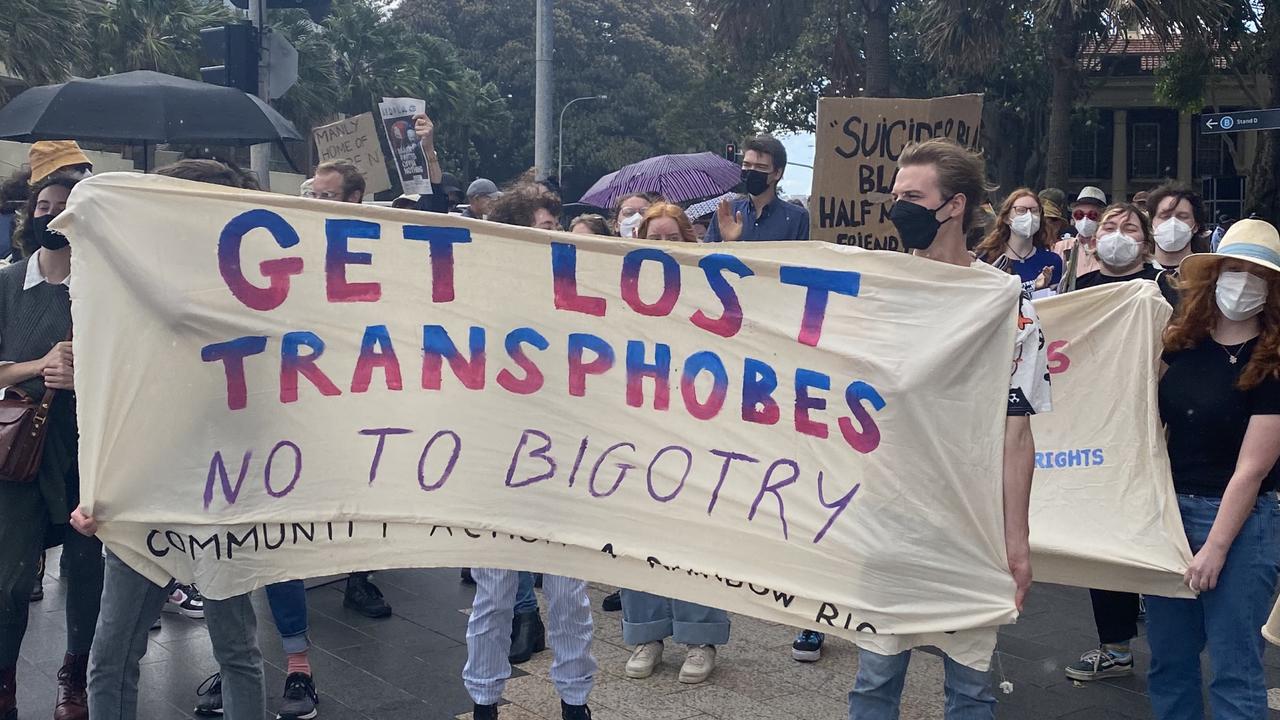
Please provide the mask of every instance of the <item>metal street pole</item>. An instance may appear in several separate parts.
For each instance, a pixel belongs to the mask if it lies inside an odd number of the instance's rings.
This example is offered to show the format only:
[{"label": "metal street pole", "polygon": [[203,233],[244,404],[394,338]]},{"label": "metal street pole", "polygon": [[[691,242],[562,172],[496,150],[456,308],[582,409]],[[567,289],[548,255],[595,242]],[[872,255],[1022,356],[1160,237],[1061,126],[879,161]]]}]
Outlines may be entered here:
[{"label": "metal street pole", "polygon": [[553,13],[553,0],[537,0],[535,28],[535,167],[537,180],[544,180],[550,176],[551,134],[553,115],[554,89],[554,79],[552,62],[554,34]]},{"label": "metal street pole", "polygon": [[559,133],[559,143],[557,156],[558,160],[557,181],[557,185],[563,186],[562,174],[563,168],[564,117],[566,112],[570,106],[579,101],[596,100],[606,100],[608,95],[598,95],[596,96],[587,96],[576,98],[568,102],[563,108],[560,114],[558,129]]},{"label": "metal street pole", "polygon": [[[257,32],[259,51],[259,79],[258,96],[265,102],[270,103],[268,54],[264,51],[263,34],[262,30],[265,25],[265,0],[251,0],[248,7],[250,20]],[[270,176],[269,169],[271,148],[270,144],[257,144],[250,147],[250,167],[263,191],[270,189]]]}]

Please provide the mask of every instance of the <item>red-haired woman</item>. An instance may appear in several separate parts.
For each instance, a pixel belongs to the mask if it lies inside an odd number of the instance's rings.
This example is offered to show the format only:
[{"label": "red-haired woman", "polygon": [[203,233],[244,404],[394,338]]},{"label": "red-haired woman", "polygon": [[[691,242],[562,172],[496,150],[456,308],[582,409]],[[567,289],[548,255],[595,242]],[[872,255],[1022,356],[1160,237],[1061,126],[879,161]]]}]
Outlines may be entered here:
[{"label": "red-haired woman", "polygon": [[1011,193],[1002,204],[991,231],[975,249],[975,254],[982,260],[996,267],[1018,275],[1028,290],[1037,290],[1059,282],[1063,271],[1062,257],[1050,250],[1050,239],[1042,222],[1042,208],[1040,198],[1030,189],[1021,188]]},{"label": "red-haired woman", "polygon": [[647,240],[698,243],[695,232],[684,210],[680,206],[663,202],[658,202],[647,209],[637,232],[636,238]]},{"label": "red-haired woman", "polygon": [[1209,703],[1215,720],[1239,720],[1266,717],[1268,704],[1260,627],[1266,622],[1276,587],[1280,547],[1280,506],[1277,502],[1280,449],[1280,235],[1272,225],[1255,219],[1237,222],[1225,236],[1217,253],[1192,255],[1182,261],[1179,282],[1181,303],[1164,336],[1166,369],[1159,383],[1160,412],[1168,431],[1169,456],[1185,532],[1194,556],[1185,578],[1196,599],[1147,598],[1147,628],[1152,657],[1148,686],[1153,708],[1159,720],[1204,718],[1200,653],[1207,648],[1214,673],[1209,686]]}]

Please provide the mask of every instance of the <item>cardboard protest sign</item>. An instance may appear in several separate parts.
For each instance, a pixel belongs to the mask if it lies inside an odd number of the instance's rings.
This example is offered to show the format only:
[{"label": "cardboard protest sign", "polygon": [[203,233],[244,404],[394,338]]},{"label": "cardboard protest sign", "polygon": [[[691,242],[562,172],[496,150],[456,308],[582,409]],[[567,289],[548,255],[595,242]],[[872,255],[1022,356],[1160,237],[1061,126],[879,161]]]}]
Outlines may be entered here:
[{"label": "cardboard protest sign", "polygon": [[[58,226],[72,236],[83,502],[100,520],[103,540],[125,561],[151,578],[193,580],[216,599],[276,581],[360,569],[424,566],[514,567],[585,577],[838,633],[945,631],[1006,623],[1014,617],[1013,587],[1004,556],[1000,474],[1017,282],[998,274],[823,243],[655,244],[515,228],[449,216],[338,204],[134,175],[100,175],[80,184]],[[119,333],[119,317],[131,317],[135,332]]]},{"label": "cardboard protest sign", "polygon": [[377,125],[371,113],[363,113],[331,124],[315,128],[313,134],[320,161],[348,160],[356,166],[366,181],[366,195],[370,196],[392,188],[386,168],[385,160],[377,134]]},{"label": "cardboard protest sign", "polygon": [[431,194],[432,190],[427,174],[427,162],[414,128],[414,116],[426,112],[425,101],[408,98],[385,98],[378,106],[391,156],[399,178],[402,194]]},{"label": "cardboard protest sign", "polygon": [[898,157],[906,143],[947,136],[968,147],[978,143],[983,95],[973,94],[932,99],[820,98],[818,108],[814,178],[810,207],[810,238],[871,249],[904,250],[889,216],[892,189]]},{"label": "cardboard protest sign", "polygon": [[1172,312],[1154,283],[1134,281],[1037,300],[1034,304],[1045,332],[1055,411],[1032,419],[1037,451],[1030,521],[1034,571],[1037,580],[1174,597],[1192,597],[1182,577],[1192,558],[1181,520],[1158,411],[1157,382],[1162,332]]}]

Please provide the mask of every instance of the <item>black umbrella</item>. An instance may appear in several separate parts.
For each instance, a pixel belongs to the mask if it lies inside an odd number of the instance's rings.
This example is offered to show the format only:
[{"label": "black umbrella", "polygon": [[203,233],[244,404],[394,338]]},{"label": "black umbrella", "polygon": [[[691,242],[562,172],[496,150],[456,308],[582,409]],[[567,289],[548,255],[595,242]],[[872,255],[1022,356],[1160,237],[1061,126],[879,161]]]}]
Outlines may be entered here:
[{"label": "black umbrella", "polygon": [[293,125],[265,102],[238,89],[204,83],[150,71],[136,71],[90,79],[77,79],[61,84],[37,87],[26,90],[0,109],[0,138],[27,141],[65,139],[150,145],[157,143],[201,143],[239,146],[278,141],[303,139]]}]

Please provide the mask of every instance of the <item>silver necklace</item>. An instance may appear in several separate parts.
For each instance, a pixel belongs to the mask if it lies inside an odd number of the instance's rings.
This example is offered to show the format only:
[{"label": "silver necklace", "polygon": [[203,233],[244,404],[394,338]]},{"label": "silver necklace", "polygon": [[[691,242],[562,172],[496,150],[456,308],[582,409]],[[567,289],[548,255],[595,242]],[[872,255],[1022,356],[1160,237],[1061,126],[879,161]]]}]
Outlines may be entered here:
[{"label": "silver necklace", "polygon": [[1233,365],[1238,364],[1239,356],[1242,352],[1245,345],[1249,342],[1248,340],[1242,343],[1241,343],[1236,346],[1236,350],[1233,354],[1228,348],[1228,346],[1218,342],[1219,345],[1229,357],[1229,363]]}]

